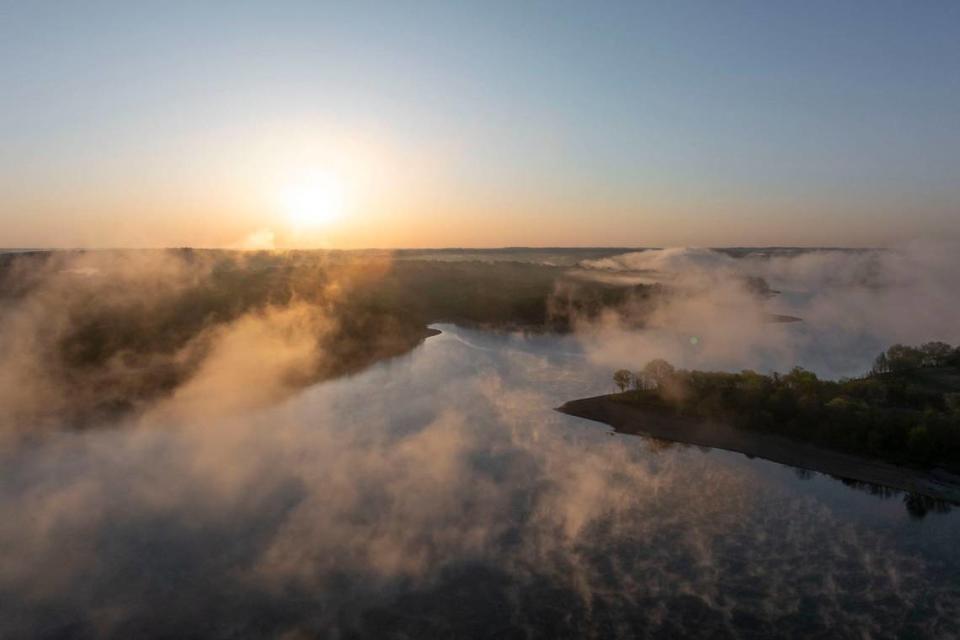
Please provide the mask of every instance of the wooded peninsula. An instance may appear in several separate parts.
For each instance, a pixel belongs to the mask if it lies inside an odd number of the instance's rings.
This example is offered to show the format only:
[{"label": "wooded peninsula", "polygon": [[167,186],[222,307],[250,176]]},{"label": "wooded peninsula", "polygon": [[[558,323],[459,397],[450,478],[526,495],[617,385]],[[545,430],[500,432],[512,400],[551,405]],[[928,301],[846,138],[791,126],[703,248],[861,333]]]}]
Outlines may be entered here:
[{"label": "wooded peninsula", "polygon": [[871,370],[862,377],[827,381],[798,366],[786,374],[763,374],[749,370],[733,373],[680,370],[661,359],[650,361],[641,371],[617,370],[612,377],[620,393],[569,402],[559,409],[567,413],[608,423],[620,431],[639,433],[674,441],[733,450],[782,463],[955,501],[960,497],[960,349],[938,341],[916,347],[895,345],[877,357]]}]

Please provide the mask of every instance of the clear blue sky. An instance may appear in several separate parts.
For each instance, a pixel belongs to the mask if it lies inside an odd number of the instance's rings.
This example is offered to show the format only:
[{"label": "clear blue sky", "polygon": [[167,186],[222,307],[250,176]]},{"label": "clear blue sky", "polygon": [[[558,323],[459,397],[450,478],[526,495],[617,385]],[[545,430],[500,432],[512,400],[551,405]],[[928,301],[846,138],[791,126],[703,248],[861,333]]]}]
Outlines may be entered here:
[{"label": "clear blue sky", "polygon": [[279,243],[295,242],[271,196],[300,165],[328,167],[348,184],[350,208],[339,222],[315,233],[320,243],[348,246],[567,244],[887,244],[907,236],[960,236],[960,2],[476,2],[341,2],[37,2],[0,3],[0,245],[231,245],[250,232],[272,229]]}]

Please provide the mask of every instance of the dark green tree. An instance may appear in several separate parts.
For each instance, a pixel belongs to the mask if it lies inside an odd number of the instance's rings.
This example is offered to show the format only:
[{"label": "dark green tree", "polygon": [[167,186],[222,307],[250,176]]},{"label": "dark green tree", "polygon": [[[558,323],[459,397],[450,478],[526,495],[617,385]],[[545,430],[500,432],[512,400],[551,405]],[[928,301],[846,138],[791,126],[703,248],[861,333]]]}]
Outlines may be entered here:
[{"label": "dark green tree", "polygon": [[924,357],[920,349],[899,344],[891,346],[887,351],[886,355],[890,371],[895,372],[901,372],[923,367]]},{"label": "dark green tree", "polygon": [[613,383],[623,392],[630,386],[633,379],[633,374],[629,371],[625,369],[619,369],[613,373]]},{"label": "dark green tree", "polygon": [[885,353],[881,353],[875,359],[871,369],[871,375],[881,375],[890,372],[890,367],[889,362]]},{"label": "dark green tree", "polygon": [[953,347],[946,343],[938,341],[924,343],[919,349],[922,353],[922,365],[926,367],[939,367],[946,366],[953,352]]},{"label": "dark green tree", "polygon": [[647,377],[658,387],[668,378],[674,374],[675,370],[673,366],[665,360],[658,358],[648,362],[643,371],[644,375]]}]

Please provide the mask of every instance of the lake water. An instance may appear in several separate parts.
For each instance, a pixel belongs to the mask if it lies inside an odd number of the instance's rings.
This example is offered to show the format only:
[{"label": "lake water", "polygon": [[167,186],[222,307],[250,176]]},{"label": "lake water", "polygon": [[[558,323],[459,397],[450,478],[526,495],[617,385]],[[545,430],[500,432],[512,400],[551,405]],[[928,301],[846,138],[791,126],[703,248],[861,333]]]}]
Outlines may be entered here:
[{"label": "lake water", "polygon": [[348,378],[317,385],[276,407],[234,415],[173,412],[151,426],[57,435],[0,452],[0,637],[334,637],[474,637],[478,638],[647,637],[957,637],[960,632],[960,516],[956,510],[918,518],[899,495],[878,496],[829,478],[730,453],[677,446],[612,433],[603,425],[559,414],[552,409],[568,399],[608,392],[610,371],[590,363],[573,338],[506,336],[439,325],[443,332],[409,354]]}]

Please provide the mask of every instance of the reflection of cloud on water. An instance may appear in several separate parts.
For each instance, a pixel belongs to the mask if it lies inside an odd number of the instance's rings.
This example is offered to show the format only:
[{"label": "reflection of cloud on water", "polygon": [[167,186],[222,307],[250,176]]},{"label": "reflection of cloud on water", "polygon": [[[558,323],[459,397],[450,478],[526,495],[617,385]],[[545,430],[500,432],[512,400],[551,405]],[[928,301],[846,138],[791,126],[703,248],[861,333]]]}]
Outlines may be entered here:
[{"label": "reflection of cloud on water", "polygon": [[[60,435],[1,454],[4,471],[0,487],[0,599],[18,615],[0,618],[0,636],[201,636],[253,637],[299,633],[308,638],[353,630],[378,638],[394,632],[417,636],[513,634],[621,636],[771,634],[938,635],[955,629],[960,601],[949,575],[899,541],[894,531],[867,526],[821,500],[771,481],[753,465],[683,447],[652,455],[640,439],[616,437],[548,410],[597,375],[586,363],[558,368],[544,356],[510,349],[477,352],[457,341],[436,339],[414,353],[359,375],[318,386],[280,406],[243,415],[183,414],[197,404],[160,407],[135,428]],[[955,532],[959,521],[951,514],[938,525]],[[956,555],[938,559],[956,568]]]}]

